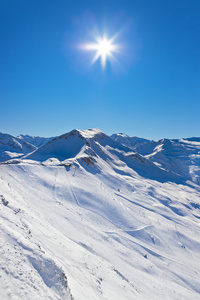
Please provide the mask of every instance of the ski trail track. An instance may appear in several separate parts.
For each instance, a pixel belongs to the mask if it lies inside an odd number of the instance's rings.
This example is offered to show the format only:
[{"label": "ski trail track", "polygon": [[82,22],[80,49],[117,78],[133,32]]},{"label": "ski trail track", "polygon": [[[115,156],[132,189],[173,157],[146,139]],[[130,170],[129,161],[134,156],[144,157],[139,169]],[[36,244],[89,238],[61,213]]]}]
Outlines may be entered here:
[{"label": "ski trail track", "polygon": [[[68,171],[66,166],[64,170],[64,168],[61,169],[65,171],[65,175],[67,175],[66,177],[68,182],[68,185],[67,185],[69,189],[70,195],[71,193],[71,198],[73,199],[75,204],[77,204],[77,206],[81,207],[81,206],[76,196],[74,191],[73,190],[71,183],[69,173],[68,175],[69,170]],[[77,169],[75,169],[73,177],[75,176],[75,174],[76,170]],[[74,167],[76,168],[76,166]]]}]

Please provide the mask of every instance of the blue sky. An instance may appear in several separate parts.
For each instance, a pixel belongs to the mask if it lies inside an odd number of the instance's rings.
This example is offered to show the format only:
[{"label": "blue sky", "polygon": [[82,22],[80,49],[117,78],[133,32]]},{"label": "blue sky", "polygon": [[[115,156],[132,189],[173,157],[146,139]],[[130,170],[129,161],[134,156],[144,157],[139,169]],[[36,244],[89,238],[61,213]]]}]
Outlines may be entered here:
[{"label": "blue sky", "polygon": [[[108,134],[123,132],[133,136],[138,136],[156,140],[164,137],[169,138],[177,138],[193,136],[200,136],[200,37],[200,0],[142,0],[138,1],[134,0],[102,0],[80,1],[60,0],[10,0],[0,2],[0,34],[1,38],[0,57],[0,102],[1,108],[0,131],[16,135],[21,133],[33,135],[48,136],[60,135],[75,128],[84,129],[97,127]],[[115,56],[116,62],[112,64],[108,62],[102,71],[100,59],[91,66],[91,52],[82,51],[79,47],[80,43],[92,42],[97,34],[101,35],[105,34],[109,37],[117,36],[115,42],[121,47],[119,53]]]}]

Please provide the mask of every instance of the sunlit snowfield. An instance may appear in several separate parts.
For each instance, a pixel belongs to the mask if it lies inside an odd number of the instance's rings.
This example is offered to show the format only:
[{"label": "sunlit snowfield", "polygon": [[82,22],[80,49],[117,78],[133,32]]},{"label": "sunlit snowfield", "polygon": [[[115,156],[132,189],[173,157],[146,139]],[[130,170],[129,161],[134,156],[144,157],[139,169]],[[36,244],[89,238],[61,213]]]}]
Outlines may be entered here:
[{"label": "sunlit snowfield", "polygon": [[140,139],[131,139],[124,135],[114,135],[109,137],[97,129],[84,131],[76,130],[41,144],[39,148],[39,139],[34,142],[26,137],[16,138],[6,135],[0,135],[1,146],[0,187],[0,291],[1,299],[62,299],[89,300],[104,299],[108,300],[159,299],[200,299],[200,189],[199,185],[200,163],[200,139],[180,140],[164,140],[157,142]]}]

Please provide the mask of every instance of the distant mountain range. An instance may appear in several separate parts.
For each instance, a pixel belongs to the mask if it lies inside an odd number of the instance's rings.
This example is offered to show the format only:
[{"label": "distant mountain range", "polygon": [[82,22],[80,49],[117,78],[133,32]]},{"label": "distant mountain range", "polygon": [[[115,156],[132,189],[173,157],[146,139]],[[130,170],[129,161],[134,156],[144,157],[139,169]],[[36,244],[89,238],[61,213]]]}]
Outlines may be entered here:
[{"label": "distant mountain range", "polygon": [[[125,134],[120,133],[111,135],[110,137],[97,129],[92,129],[87,131],[74,130],[61,136],[48,138],[40,137],[35,137],[27,135],[20,135],[16,137],[6,134],[0,133],[0,161],[5,161],[16,158],[27,159],[32,159],[40,161],[46,160],[50,158],[55,158],[61,161],[79,156],[85,152],[85,155],[90,152],[94,152],[96,156],[95,150],[100,155],[96,147],[104,147],[104,154],[109,152],[109,156],[113,155],[107,148],[120,150],[123,157],[123,161],[132,155],[130,149],[135,151],[135,157],[139,158],[148,165],[146,169],[150,170],[152,167],[163,174],[166,171],[179,177],[185,180],[190,180],[200,185],[200,138],[196,137],[184,139],[163,139],[156,142],[156,141],[135,137],[131,137]],[[119,151],[117,155],[115,150],[115,155],[119,156]],[[113,144],[113,139],[117,143]],[[153,163],[150,168],[149,163]],[[157,175],[161,178],[163,176]],[[138,171],[139,169],[135,166]]]},{"label": "distant mountain range", "polygon": [[200,185],[200,138],[196,137],[189,138],[185,139],[162,139],[157,142],[139,138],[135,137],[130,137],[126,135],[122,134],[115,134],[111,136],[111,137],[132,149],[154,163],[161,168],[175,173],[181,176],[187,180],[191,180],[196,183]]},{"label": "distant mountain range", "polygon": [[43,145],[45,143],[51,140],[52,138],[53,137],[47,138],[35,136],[24,135],[20,134],[22,135],[17,136],[17,138],[27,142],[38,148],[39,147]]}]

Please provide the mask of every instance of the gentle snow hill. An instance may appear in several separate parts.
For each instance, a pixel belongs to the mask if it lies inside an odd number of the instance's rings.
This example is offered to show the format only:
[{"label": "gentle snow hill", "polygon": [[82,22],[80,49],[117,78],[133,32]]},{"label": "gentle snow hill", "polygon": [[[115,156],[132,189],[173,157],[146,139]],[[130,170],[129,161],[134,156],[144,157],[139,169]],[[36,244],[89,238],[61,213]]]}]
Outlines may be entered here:
[{"label": "gentle snow hill", "polygon": [[[169,171],[166,171],[160,168],[155,164],[141,155],[132,151],[131,149],[114,140],[98,129],[91,129],[83,131],[79,130],[74,130],[69,133],[60,136],[53,139],[31,153],[23,157],[22,159],[34,160],[43,162],[49,159],[56,159],[61,162],[70,159],[75,159],[81,164],[86,162],[91,165],[96,166],[98,166],[98,160],[101,159],[117,172],[125,175],[126,174],[133,171],[146,178],[154,179],[162,182],[165,181],[174,181],[178,183],[182,182],[184,178]],[[127,169],[130,171],[127,173]]]},{"label": "gentle snow hill", "polygon": [[52,137],[48,138],[36,136],[24,135],[22,134],[16,137],[18,138],[25,141],[25,142],[29,142],[28,143],[33,145],[38,148],[39,147],[41,146],[52,139],[54,138]]},{"label": "gentle snow hill", "polygon": [[0,295],[3,300],[15,299],[78,300],[181,300],[198,300],[200,295],[200,187],[195,184],[178,184],[176,180],[171,181],[171,173],[162,170],[149,160],[110,138],[97,129],[83,130],[76,130],[56,138],[42,146],[24,158],[0,163]]},{"label": "gentle snow hill", "polygon": [[0,133],[0,161],[5,161],[11,158],[14,158],[19,157],[36,149],[37,148],[33,145],[17,137],[12,136],[12,135]]}]

